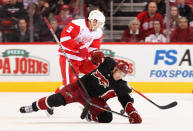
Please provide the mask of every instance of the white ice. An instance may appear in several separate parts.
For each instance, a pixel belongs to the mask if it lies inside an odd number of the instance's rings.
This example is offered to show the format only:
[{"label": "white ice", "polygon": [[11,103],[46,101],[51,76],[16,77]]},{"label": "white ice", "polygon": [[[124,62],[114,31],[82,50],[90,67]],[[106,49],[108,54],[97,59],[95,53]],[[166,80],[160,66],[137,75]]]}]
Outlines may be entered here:
[{"label": "white ice", "polygon": [[[122,117],[115,114],[112,116],[114,117],[112,122],[108,124],[100,124],[93,122],[88,122],[80,119],[80,115],[81,111],[80,106],[78,103],[71,104],[64,107],[55,108],[55,113],[52,117],[47,117],[44,111],[42,111],[26,114],[21,114],[19,111],[20,106],[29,105],[34,101],[44,96],[50,95],[52,93],[0,93],[0,131],[193,131],[193,94],[171,94],[143,93],[145,95],[156,103],[160,105],[165,105],[171,102],[175,101],[179,102],[177,106],[173,108],[165,110],[161,110],[150,103],[142,97],[134,93],[133,96],[135,100],[135,106],[141,116],[143,120],[142,124],[129,124],[127,118]],[[112,110],[120,111],[121,107],[116,98],[114,98],[108,102]]]}]

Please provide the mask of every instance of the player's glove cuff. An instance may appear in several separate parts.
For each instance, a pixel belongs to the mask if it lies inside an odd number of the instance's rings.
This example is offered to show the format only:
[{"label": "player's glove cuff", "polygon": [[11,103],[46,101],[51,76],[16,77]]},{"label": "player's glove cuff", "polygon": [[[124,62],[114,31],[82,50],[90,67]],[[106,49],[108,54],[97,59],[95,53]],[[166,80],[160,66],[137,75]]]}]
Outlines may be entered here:
[{"label": "player's glove cuff", "polygon": [[135,108],[134,108],[132,103],[128,102],[125,108],[125,112],[128,114],[129,120],[130,123],[132,124],[136,123],[134,124],[138,124],[142,122],[142,119],[138,113]]}]

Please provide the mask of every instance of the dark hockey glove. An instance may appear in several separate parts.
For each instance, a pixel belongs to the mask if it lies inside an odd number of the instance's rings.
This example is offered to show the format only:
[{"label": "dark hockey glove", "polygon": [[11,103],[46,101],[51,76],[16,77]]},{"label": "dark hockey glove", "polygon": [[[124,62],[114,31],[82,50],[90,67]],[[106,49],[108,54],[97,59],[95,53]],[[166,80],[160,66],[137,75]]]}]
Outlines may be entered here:
[{"label": "dark hockey glove", "polygon": [[79,51],[79,56],[85,59],[87,59],[89,55],[88,50],[85,44],[81,43],[80,42],[77,46],[77,47]]},{"label": "dark hockey glove", "polygon": [[104,53],[100,50],[94,50],[91,54],[91,60],[93,64],[98,65],[101,63],[102,63],[102,59],[104,58]]},{"label": "dark hockey glove", "polygon": [[137,112],[135,108],[134,109],[133,104],[128,102],[126,106],[125,111],[128,115],[129,117],[129,122],[132,124],[138,124],[142,122],[142,118],[140,116]]}]

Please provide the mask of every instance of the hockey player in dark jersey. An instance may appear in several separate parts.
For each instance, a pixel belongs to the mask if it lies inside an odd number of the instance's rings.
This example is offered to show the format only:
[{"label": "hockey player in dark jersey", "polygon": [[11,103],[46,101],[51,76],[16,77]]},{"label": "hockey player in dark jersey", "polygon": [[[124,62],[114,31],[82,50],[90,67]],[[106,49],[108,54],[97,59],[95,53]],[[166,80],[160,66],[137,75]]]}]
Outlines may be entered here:
[{"label": "hockey player in dark jersey", "polygon": [[[108,57],[104,57],[103,51],[95,50],[91,55],[91,59],[95,64],[99,64],[98,68],[97,68],[89,74],[85,75],[80,79],[83,84],[87,90],[91,98],[92,103],[100,106],[110,110],[110,108],[107,103],[107,100],[113,97],[117,96],[118,100],[129,117],[129,123],[141,123],[142,121],[141,117],[133,106],[134,99],[130,95],[132,90],[127,86],[127,82],[121,79],[129,73],[129,64],[122,60],[115,61],[113,58]],[[65,106],[66,105],[74,102],[78,102],[84,106],[87,104],[86,100],[82,96],[86,97],[86,95],[80,86],[80,84],[78,81],[65,86],[61,91],[56,94],[51,95],[40,99],[34,102],[29,106],[24,106],[20,108],[20,113],[26,113],[35,112],[39,110],[46,110],[53,107]],[[107,123],[111,122],[113,118],[111,113],[95,107],[91,106],[87,115],[87,119],[101,123]]]}]

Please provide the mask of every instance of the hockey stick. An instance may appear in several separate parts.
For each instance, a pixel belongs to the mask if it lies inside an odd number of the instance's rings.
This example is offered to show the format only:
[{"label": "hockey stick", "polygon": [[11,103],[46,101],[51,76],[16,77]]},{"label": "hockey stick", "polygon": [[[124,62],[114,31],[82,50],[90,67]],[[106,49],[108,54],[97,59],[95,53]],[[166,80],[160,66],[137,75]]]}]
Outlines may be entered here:
[{"label": "hockey stick", "polygon": [[138,91],[132,87],[130,88],[133,90],[138,94],[147,100],[154,105],[160,109],[168,109],[173,107],[177,105],[177,102],[175,101],[163,106],[161,106],[157,104],[148,98]]},{"label": "hockey stick", "polygon": [[84,98],[87,100],[87,103],[88,101],[87,106],[86,104],[85,108],[81,114],[81,119],[84,119],[86,116],[88,112],[90,105],[90,104],[88,104],[89,103],[90,103],[90,99],[91,100],[89,95],[85,87],[79,78],[72,64],[66,54],[66,53],[62,47],[62,46],[55,33],[54,32],[53,28],[51,26],[48,21],[46,17],[44,17],[44,21],[45,21],[49,29],[53,36],[60,48],[62,52],[66,58],[68,62],[69,63],[71,68],[73,72],[77,78],[80,84],[81,89],[83,90],[87,97],[88,98]]},{"label": "hockey stick", "polygon": [[[138,91],[132,87],[130,88],[133,90],[141,96],[147,100],[154,105],[160,109],[168,109],[173,107],[177,105],[177,102],[175,101],[163,106],[161,106],[157,104],[148,98]],[[124,109],[120,110],[120,114],[122,114],[122,115],[126,112],[123,110]]]},{"label": "hockey stick", "polygon": [[126,118],[130,118],[129,119],[131,118],[128,116],[115,111],[107,109],[97,105],[90,102],[90,105],[105,111],[116,114],[122,116]]}]

